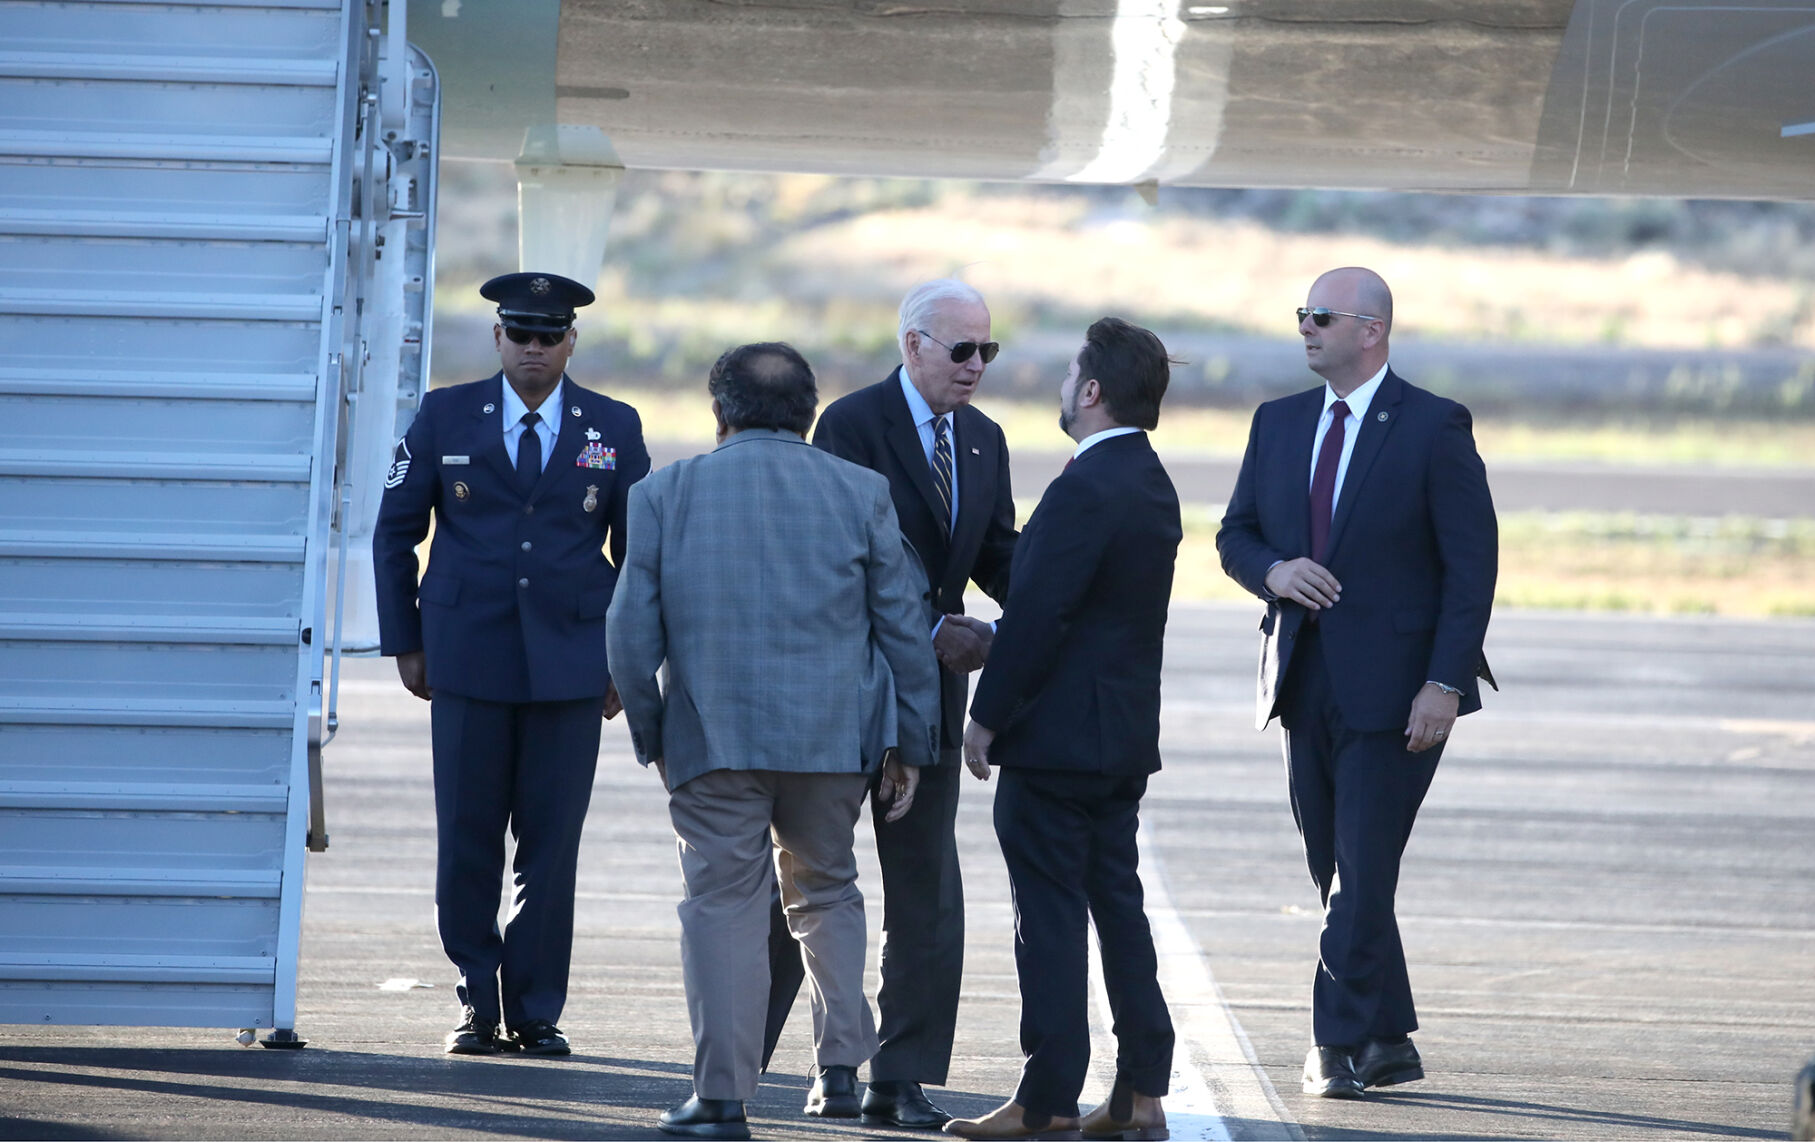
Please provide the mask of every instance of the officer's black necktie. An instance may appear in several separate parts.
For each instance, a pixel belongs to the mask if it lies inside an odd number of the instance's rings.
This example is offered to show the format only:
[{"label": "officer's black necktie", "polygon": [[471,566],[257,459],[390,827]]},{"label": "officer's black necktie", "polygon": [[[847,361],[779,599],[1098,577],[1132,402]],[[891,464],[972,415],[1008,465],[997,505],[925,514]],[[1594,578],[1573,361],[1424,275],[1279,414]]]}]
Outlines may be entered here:
[{"label": "officer's black necktie", "polygon": [[935,486],[943,503],[944,511],[941,521],[949,536],[952,520],[952,490],[953,460],[949,433],[944,416],[935,417],[934,426],[935,440],[933,452],[932,465]]},{"label": "officer's black necktie", "polygon": [[541,421],[537,412],[526,412],[520,422],[523,426],[516,457],[516,472],[521,491],[526,495],[533,490],[542,470],[542,444],[535,426]]}]

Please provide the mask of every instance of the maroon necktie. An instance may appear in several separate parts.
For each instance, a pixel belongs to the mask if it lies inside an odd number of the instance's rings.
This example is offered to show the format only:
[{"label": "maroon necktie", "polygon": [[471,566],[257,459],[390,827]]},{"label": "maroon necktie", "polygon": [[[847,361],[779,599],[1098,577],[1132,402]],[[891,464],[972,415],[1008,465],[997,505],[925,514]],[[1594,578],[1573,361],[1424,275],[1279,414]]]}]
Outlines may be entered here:
[{"label": "maroon necktie", "polygon": [[1331,407],[1332,421],[1323,438],[1311,486],[1310,508],[1311,556],[1313,561],[1321,564],[1325,559],[1334,503],[1336,480],[1346,433],[1346,421],[1349,411],[1344,401],[1338,399]]}]

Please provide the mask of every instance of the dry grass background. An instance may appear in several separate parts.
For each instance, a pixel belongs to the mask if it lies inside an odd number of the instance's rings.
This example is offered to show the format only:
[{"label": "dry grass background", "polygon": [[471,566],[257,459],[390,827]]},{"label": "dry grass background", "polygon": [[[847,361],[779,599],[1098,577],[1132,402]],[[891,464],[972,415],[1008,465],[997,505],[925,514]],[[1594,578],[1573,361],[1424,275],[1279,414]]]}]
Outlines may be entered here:
[{"label": "dry grass background", "polygon": [[850,284],[885,279],[891,296],[915,281],[958,271],[987,294],[1021,308],[1138,312],[1157,320],[1291,333],[1291,311],[1312,279],[1335,264],[1361,264],[1377,269],[1394,287],[1399,334],[1421,337],[1576,344],[1607,343],[1686,348],[1737,348],[1768,339],[1815,348],[1815,315],[1807,283],[1692,268],[1666,251],[1648,251],[1612,261],[1561,257],[1530,250],[1406,246],[1364,236],[1282,233],[1250,221],[1158,216],[1145,222],[1121,217],[1094,222],[1086,201],[995,197],[966,201],[949,199],[921,209],[876,211],[794,235],[778,246],[775,256],[807,278]]}]

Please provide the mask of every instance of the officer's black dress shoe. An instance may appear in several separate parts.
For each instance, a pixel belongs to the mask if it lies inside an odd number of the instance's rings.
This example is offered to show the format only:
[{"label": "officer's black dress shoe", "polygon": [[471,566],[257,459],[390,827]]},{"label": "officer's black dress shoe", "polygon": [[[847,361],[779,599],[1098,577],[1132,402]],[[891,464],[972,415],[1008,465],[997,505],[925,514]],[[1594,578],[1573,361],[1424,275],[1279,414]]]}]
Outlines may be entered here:
[{"label": "officer's black dress shoe", "polygon": [[1409,1037],[1395,1044],[1373,1039],[1365,1043],[1354,1059],[1357,1074],[1365,1087],[1383,1087],[1420,1080],[1425,1077],[1419,1054]]},{"label": "officer's black dress shoe", "polygon": [[444,1053],[459,1055],[492,1055],[509,1048],[500,1042],[497,1020],[480,1018],[472,1007],[465,1007],[461,1023],[445,1037]]},{"label": "officer's black dress shoe", "polygon": [[532,1055],[551,1057],[566,1056],[572,1054],[568,1039],[555,1025],[545,1020],[530,1020],[522,1025],[509,1029],[508,1038],[511,1047]]},{"label": "officer's black dress shoe", "polygon": [[814,1068],[814,1075],[803,1110],[807,1116],[836,1118],[853,1118],[859,1115],[860,1107],[855,1066],[834,1065]]},{"label": "officer's black dress shoe", "polygon": [[1350,1099],[1363,1097],[1363,1084],[1356,1071],[1350,1048],[1318,1045],[1313,1047],[1307,1055],[1303,1073],[1302,1089],[1305,1094],[1327,1098]]},{"label": "officer's black dress shoe", "polygon": [[870,1125],[883,1125],[909,1129],[937,1130],[953,1117],[927,1100],[920,1083],[908,1081],[871,1081],[863,1098],[861,1109],[863,1123]]},{"label": "officer's black dress shoe", "polygon": [[658,1127],[663,1133],[677,1136],[708,1139],[747,1140],[751,1138],[742,1101],[736,1100],[702,1099],[696,1096],[679,1106],[663,1113],[658,1119]]}]

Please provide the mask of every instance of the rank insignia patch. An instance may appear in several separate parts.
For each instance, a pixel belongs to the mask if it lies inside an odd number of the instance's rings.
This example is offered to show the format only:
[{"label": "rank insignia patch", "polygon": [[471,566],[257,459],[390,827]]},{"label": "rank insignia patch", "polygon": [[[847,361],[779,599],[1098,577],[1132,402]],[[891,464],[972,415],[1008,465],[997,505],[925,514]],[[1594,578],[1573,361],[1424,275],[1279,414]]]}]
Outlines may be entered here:
[{"label": "rank insignia patch", "polygon": [[403,483],[407,476],[412,458],[405,439],[400,438],[394,451],[393,462],[388,470],[384,485],[387,490],[397,487]]},{"label": "rank insignia patch", "polygon": [[598,442],[591,442],[584,446],[576,461],[576,466],[594,469],[615,470],[616,464],[615,448],[607,447]]}]

